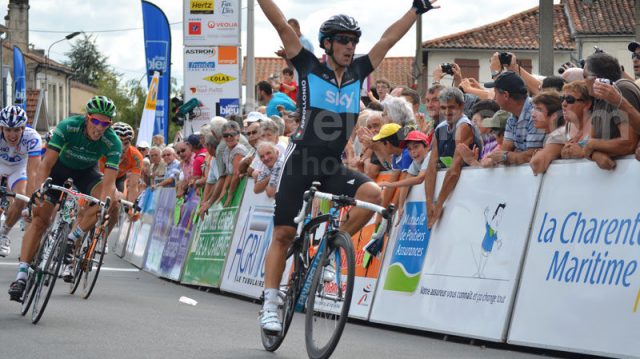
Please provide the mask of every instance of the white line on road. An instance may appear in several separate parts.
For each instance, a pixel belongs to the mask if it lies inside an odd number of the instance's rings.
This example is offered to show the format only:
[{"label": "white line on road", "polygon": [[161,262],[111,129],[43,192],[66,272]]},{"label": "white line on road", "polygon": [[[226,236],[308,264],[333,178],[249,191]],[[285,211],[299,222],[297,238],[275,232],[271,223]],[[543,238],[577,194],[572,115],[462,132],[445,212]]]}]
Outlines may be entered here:
[{"label": "white line on road", "polygon": [[[127,272],[139,272],[140,270],[141,269],[133,268],[123,268],[107,267],[103,267],[102,266],[101,271],[108,271]],[[14,266],[17,264],[15,263],[0,262],[0,266],[4,265],[7,266]]]}]

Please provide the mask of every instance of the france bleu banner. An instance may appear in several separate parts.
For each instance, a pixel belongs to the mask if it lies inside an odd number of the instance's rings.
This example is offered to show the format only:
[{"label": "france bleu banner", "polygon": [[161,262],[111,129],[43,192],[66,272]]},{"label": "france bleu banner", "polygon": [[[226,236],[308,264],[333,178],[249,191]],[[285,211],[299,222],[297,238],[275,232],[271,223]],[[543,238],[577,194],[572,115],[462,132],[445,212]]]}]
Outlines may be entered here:
[{"label": "france bleu banner", "polygon": [[15,87],[14,104],[21,107],[22,109],[26,110],[26,77],[25,70],[24,57],[22,52],[17,46],[13,46],[13,64],[14,62],[13,76],[15,80]]},{"label": "france bleu banner", "polygon": [[170,90],[171,36],[169,23],[165,14],[160,8],[153,4],[143,0],[142,5],[147,73],[148,85],[150,85],[155,71],[160,72],[160,77],[157,95],[157,103],[153,135],[162,134],[167,140],[168,136],[168,123],[170,107]]}]

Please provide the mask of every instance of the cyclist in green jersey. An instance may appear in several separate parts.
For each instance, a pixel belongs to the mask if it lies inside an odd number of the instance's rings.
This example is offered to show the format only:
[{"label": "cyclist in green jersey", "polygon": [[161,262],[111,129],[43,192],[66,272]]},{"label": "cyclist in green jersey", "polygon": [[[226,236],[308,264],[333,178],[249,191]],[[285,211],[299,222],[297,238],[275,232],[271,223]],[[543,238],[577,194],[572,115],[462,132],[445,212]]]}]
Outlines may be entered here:
[{"label": "cyclist in green jersey", "polygon": [[[116,115],[116,107],[110,99],[104,96],[97,96],[90,99],[86,106],[86,115],[69,117],[58,124],[47,146],[47,150],[38,171],[35,188],[40,188],[47,177],[52,177],[52,183],[61,186],[68,178],[72,179],[79,192],[90,195],[104,201],[108,195],[114,199],[115,189],[115,182],[122,150],[122,143],[111,127],[113,117]],[[60,192],[51,190],[45,193],[36,192],[39,199],[34,207],[32,222],[24,234],[17,278],[10,286],[9,292],[11,300],[19,300],[25,287],[28,266],[36,252],[43,234],[48,226],[57,202],[60,196]],[[65,261],[68,270],[73,257],[74,242],[93,226],[97,220],[98,205],[88,208],[85,214],[69,236]],[[98,160],[103,156],[107,158],[103,177],[97,167]],[[66,281],[73,280],[72,275],[63,277]]]}]

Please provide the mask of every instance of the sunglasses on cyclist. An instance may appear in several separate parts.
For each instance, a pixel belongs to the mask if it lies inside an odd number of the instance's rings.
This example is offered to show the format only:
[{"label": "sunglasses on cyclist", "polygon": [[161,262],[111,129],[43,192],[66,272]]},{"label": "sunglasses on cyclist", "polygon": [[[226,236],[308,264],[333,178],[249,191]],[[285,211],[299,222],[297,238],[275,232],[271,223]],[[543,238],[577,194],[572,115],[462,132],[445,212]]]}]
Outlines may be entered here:
[{"label": "sunglasses on cyclist", "polygon": [[232,132],[234,133],[224,133],[222,136],[225,138],[230,138],[235,136],[239,133],[236,132]]},{"label": "sunglasses on cyclist", "polygon": [[333,39],[340,44],[345,45],[347,45],[350,41],[354,46],[358,44],[359,43],[359,39],[358,38],[354,36],[342,35],[336,35],[332,37],[334,38]]},{"label": "sunglasses on cyclist", "polygon": [[631,58],[634,59],[640,59],[640,53],[634,53],[636,52],[632,53]]},{"label": "sunglasses on cyclist", "polygon": [[91,123],[96,126],[101,126],[104,128],[108,127],[113,123],[110,121],[103,121],[99,119],[94,117],[90,117]]},{"label": "sunglasses on cyclist", "polygon": [[584,102],[584,100],[579,98],[575,98],[574,96],[568,95],[564,95],[560,97],[561,102],[567,101],[567,104],[573,104],[577,101]]}]

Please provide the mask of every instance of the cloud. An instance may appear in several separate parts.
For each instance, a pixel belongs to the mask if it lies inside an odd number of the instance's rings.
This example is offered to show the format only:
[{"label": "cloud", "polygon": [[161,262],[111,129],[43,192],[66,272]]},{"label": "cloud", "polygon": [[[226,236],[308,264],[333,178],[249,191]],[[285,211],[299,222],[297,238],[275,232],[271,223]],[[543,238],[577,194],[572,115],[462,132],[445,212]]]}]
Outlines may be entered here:
[{"label": "cloud", "polygon": [[[138,28],[143,27],[140,1],[124,0],[31,0],[30,5],[30,30],[62,31],[62,33],[39,32],[31,31],[30,40],[36,47],[45,49],[56,40],[63,38],[66,32]],[[322,54],[316,44],[318,29],[323,21],[337,13],[350,14],[358,20],[363,31],[363,36],[357,52],[368,52],[388,27],[409,9],[411,1],[351,0],[278,0],[277,4],[287,17],[294,17],[300,20],[302,31],[315,45],[317,55]],[[439,0],[442,8],[423,15],[423,41],[468,29],[499,20],[537,5],[539,0],[523,0],[516,2],[509,0],[478,1],[474,0]],[[98,47],[109,59],[109,63],[128,78],[140,78],[145,72],[143,33],[142,29],[119,32],[95,33]],[[271,56],[282,45],[277,34],[259,7],[256,3],[255,14],[255,56]],[[183,74],[182,66],[183,28],[181,24],[172,26],[172,75],[182,82]],[[183,17],[182,0],[151,0],[164,11],[170,22],[181,22]],[[412,28],[390,52],[388,56],[412,56],[415,52],[415,29]],[[56,60],[63,60],[70,44],[62,41],[51,50],[51,57]],[[243,1],[242,17],[243,35],[243,53],[246,53],[246,1]],[[0,0],[0,8],[7,9],[8,0]]]}]

